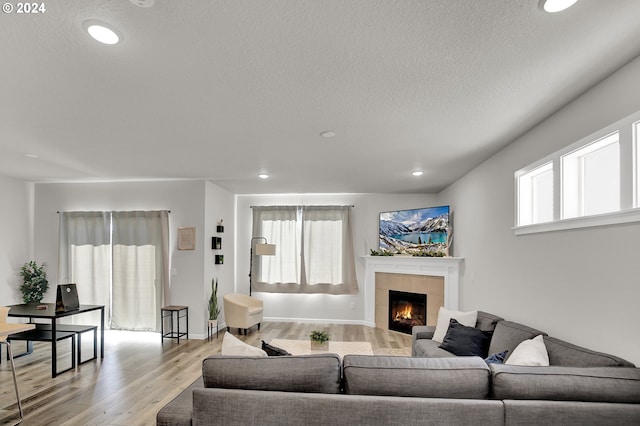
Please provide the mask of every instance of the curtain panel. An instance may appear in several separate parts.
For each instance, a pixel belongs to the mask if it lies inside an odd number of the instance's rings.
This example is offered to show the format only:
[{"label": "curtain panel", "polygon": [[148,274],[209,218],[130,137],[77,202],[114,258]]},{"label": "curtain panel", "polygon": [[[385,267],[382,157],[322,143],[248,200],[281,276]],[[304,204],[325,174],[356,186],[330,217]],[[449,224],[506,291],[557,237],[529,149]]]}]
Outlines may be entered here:
[{"label": "curtain panel", "polygon": [[163,305],[165,284],[168,284],[168,211],[132,211],[130,212],[113,212],[112,255],[113,259],[112,290],[112,309],[111,326],[115,329],[156,331],[160,329],[160,309]]},{"label": "curtain panel", "polygon": [[253,211],[253,237],[265,237],[269,243],[276,244],[276,256],[254,256],[252,276],[256,278],[252,282],[252,290],[262,292],[295,293],[353,294],[358,292],[354,256],[350,206],[254,206]]},{"label": "curtain panel", "polygon": [[[82,304],[105,305],[105,318],[107,322],[111,315],[110,303],[111,260],[110,231],[111,221],[110,212],[59,212],[59,221],[58,283],[75,283],[78,290],[79,299]],[[81,321],[87,321],[87,317],[92,317],[91,321],[99,322],[99,313],[88,313],[82,316]],[[72,316],[69,321],[78,322],[77,316]]]}]

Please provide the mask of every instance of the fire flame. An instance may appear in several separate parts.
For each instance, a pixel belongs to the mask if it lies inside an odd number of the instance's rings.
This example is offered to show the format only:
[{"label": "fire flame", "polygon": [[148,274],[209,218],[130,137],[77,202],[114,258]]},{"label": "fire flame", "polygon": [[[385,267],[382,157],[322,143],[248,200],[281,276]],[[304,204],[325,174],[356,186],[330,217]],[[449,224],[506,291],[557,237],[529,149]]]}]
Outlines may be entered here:
[{"label": "fire flame", "polygon": [[411,320],[412,318],[412,308],[409,304],[402,309],[398,309],[396,312],[395,318],[394,318],[396,321],[401,320]]}]

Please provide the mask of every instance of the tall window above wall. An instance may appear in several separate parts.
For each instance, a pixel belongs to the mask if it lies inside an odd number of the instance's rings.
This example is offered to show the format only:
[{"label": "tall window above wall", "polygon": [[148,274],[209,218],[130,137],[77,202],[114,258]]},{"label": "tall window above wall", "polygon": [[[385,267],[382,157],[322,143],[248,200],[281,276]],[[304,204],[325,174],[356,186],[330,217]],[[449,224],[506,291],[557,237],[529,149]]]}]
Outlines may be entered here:
[{"label": "tall window above wall", "polygon": [[633,130],[633,134],[634,144],[633,146],[635,155],[634,172],[635,176],[634,183],[635,181],[634,190],[634,207],[640,207],[640,121],[634,123]]},{"label": "tall window above wall", "polygon": [[588,136],[515,172],[516,206],[514,231],[517,235],[566,229],[615,224],[640,221],[640,115],[639,111]]},{"label": "tall window above wall", "polygon": [[548,222],[553,220],[553,162],[548,162],[530,171],[528,171],[517,177],[518,193],[518,223],[520,226]]},{"label": "tall window above wall", "polygon": [[620,211],[620,156],[619,133],[616,132],[562,156],[562,219]]}]

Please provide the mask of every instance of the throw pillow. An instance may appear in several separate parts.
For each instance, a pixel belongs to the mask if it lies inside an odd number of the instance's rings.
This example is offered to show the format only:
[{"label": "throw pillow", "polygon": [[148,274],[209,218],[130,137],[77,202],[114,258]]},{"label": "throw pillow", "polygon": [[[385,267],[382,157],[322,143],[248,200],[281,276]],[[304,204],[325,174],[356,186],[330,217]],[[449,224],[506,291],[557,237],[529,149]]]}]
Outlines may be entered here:
[{"label": "throw pillow", "polygon": [[508,349],[498,353],[494,353],[488,356],[484,361],[488,364],[503,364],[507,353],[508,353]]},{"label": "throw pillow", "polygon": [[487,356],[491,333],[485,332],[475,328],[462,325],[456,319],[451,319],[449,327],[441,345],[439,347],[452,353],[458,356],[478,356],[484,358]]},{"label": "throw pillow", "polygon": [[471,327],[475,327],[477,320],[477,310],[468,312],[454,311],[449,310],[443,307],[440,307],[435,331],[432,340],[441,344],[447,332],[451,318],[456,319],[460,324]]},{"label": "throw pillow", "polygon": [[549,359],[542,335],[538,335],[532,339],[526,340],[520,343],[514,350],[510,357],[506,360],[505,364],[509,365],[528,366],[549,366]]},{"label": "throw pillow", "polygon": [[269,344],[262,340],[262,349],[266,352],[268,356],[287,356],[291,355],[290,353],[283,349]]},{"label": "throw pillow", "polygon": [[266,357],[267,353],[263,350],[245,343],[228,332],[224,333],[221,351],[221,355],[230,356],[262,357]]}]

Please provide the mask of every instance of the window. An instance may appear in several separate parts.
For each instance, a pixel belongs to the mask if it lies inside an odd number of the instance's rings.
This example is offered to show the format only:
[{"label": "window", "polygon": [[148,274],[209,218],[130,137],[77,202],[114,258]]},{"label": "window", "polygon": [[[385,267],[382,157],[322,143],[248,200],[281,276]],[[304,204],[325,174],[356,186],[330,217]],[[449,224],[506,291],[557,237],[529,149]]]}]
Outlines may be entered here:
[{"label": "window", "polygon": [[251,274],[255,279],[252,284],[253,290],[267,292],[346,294],[357,293],[358,289],[355,274],[355,267],[350,219],[350,206],[263,206],[253,208],[253,237],[265,237],[269,244],[276,244],[276,256],[254,256]]},{"label": "window", "polygon": [[168,283],[167,271],[169,262],[168,211],[135,212],[61,212],[59,219],[59,282],[76,282],[82,303],[105,305],[109,328],[115,329],[160,331],[160,317],[158,313],[163,304],[164,291]]},{"label": "window", "polygon": [[562,188],[563,200],[562,204],[563,218],[571,218],[611,212],[620,210],[620,158],[619,133],[616,132],[599,140],[582,147],[562,157]]},{"label": "window", "polygon": [[640,111],[608,126],[514,173],[516,194],[515,226],[513,231],[516,235],[576,228],[636,222],[640,222]]},{"label": "window", "polygon": [[634,174],[635,172],[634,199],[634,207],[640,207],[640,121],[635,123],[634,122],[633,133],[634,146],[633,147],[635,153]]},{"label": "window", "polygon": [[517,178],[518,188],[518,223],[520,226],[547,222],[553,220],[553,162],[548,162],[523,174]]}]

